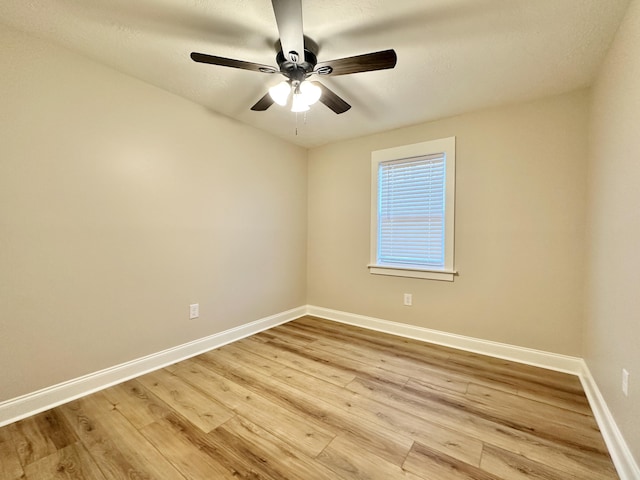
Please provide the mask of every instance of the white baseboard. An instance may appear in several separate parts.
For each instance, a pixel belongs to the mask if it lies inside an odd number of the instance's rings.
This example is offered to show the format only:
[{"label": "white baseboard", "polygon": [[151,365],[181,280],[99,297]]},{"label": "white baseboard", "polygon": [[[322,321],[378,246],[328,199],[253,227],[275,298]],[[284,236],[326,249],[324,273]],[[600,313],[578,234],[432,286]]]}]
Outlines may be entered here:
[{"label": "white baseboard", "polygon": [[577,375],[580,379],[601,432],[621,480],[640,480],[640,470],[631,453],[602,395],[585,362],[582,358],[573,357],[469,337],[424,328],[315,306],[307,305],[307,314],[325,319],[391,334],[495,357],[530,365]]},{"label": "white baseboard", "polygon": [[582,372],[583,362],[580,358],[490,341],[425,328],[401,323],[309,305],[306,310],[309,315],[399,336],[405,337],[485,355],[504,359],[557,371],[578,375]]},{"label": "white baseboard", "polygon": [[216,348],[300,317],[306,314],[307,307],[303,306],[264,318],[200,339],[93,373],[77,378],[18,397],[0,403],[0,427],[111,386]]},{"label": "white baseboard", "polygon": [[580,378],[591,407],[610,454],[621,480],[636,480],[640,479],[640,468],[633,457],[590,371],[586,363],[583,360],[583,368]]}]

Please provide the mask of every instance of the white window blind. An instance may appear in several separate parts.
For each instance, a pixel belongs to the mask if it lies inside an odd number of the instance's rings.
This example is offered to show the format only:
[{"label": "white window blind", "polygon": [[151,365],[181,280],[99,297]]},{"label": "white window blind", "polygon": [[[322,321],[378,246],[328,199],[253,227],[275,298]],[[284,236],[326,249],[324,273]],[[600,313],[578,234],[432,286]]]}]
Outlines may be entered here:
[{"label": "white window blind", "polygon": [[371,152],[371,211],[370,262],[368,267],[371,274],[447,281],[453,281],[457,273],[454,264],[456,137],[449,137],[373,151]]},{"label": "white window blind", "polygon": [[381,265],[404,265],[443,268],[445,264],[445,215],[446,153],[438,153],[418,157],[380,162],[378,166],[378,240],[377,263]]}]

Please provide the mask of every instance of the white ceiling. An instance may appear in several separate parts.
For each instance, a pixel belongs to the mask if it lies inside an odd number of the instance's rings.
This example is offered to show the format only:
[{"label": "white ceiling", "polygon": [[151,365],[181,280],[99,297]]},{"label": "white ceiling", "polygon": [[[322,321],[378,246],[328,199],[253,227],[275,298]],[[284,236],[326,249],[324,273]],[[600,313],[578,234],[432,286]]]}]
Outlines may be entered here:
[{"label": "white ceiling", "polygon": [[0,21],[9,25],[70,48],[111,67],[186,98],[222,114],[304,146],[313,146],[413,124],[487,107],[565,92],[590,85],[630,0],[303,0],[304,32],[319,44],[319,62],[391,48],[398,53],[396,69],[325,78],[323,82],[352,105],[352,110],[338,116],[323,105],[315,104],[307,114],[295,114],[275,104],[265,112],[250,112],[250,106],[283,77],[192,62],[188,55],[194,51],[275,66],[276,21],[269,0],[0,0]]}]

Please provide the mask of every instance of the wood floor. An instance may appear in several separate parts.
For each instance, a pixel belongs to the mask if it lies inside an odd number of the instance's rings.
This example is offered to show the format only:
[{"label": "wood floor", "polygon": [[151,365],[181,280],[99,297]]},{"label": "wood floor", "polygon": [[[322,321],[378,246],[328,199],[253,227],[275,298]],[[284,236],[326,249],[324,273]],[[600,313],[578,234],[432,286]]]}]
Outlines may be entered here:
[{"label": "wood floor", "polygon": [[576,377],[307,317],[102,391],[0,429],[0,476],[1,480],[102,479],[301,479],[520,480],[618,479],[579,382]]}]

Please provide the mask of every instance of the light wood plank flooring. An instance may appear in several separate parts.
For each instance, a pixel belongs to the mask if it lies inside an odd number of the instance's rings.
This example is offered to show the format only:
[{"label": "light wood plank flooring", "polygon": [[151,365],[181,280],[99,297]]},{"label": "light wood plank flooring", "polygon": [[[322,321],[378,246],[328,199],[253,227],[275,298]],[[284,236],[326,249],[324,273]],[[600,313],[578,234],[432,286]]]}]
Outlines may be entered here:
[{"label": "light wood plank flooring", "polygon": [[601,480],[618,478],[577,377],[307,317],[102,391],[0,429],[0,479],[5,480],[92,479],[259,479],[484,480],[559,479]]}]

